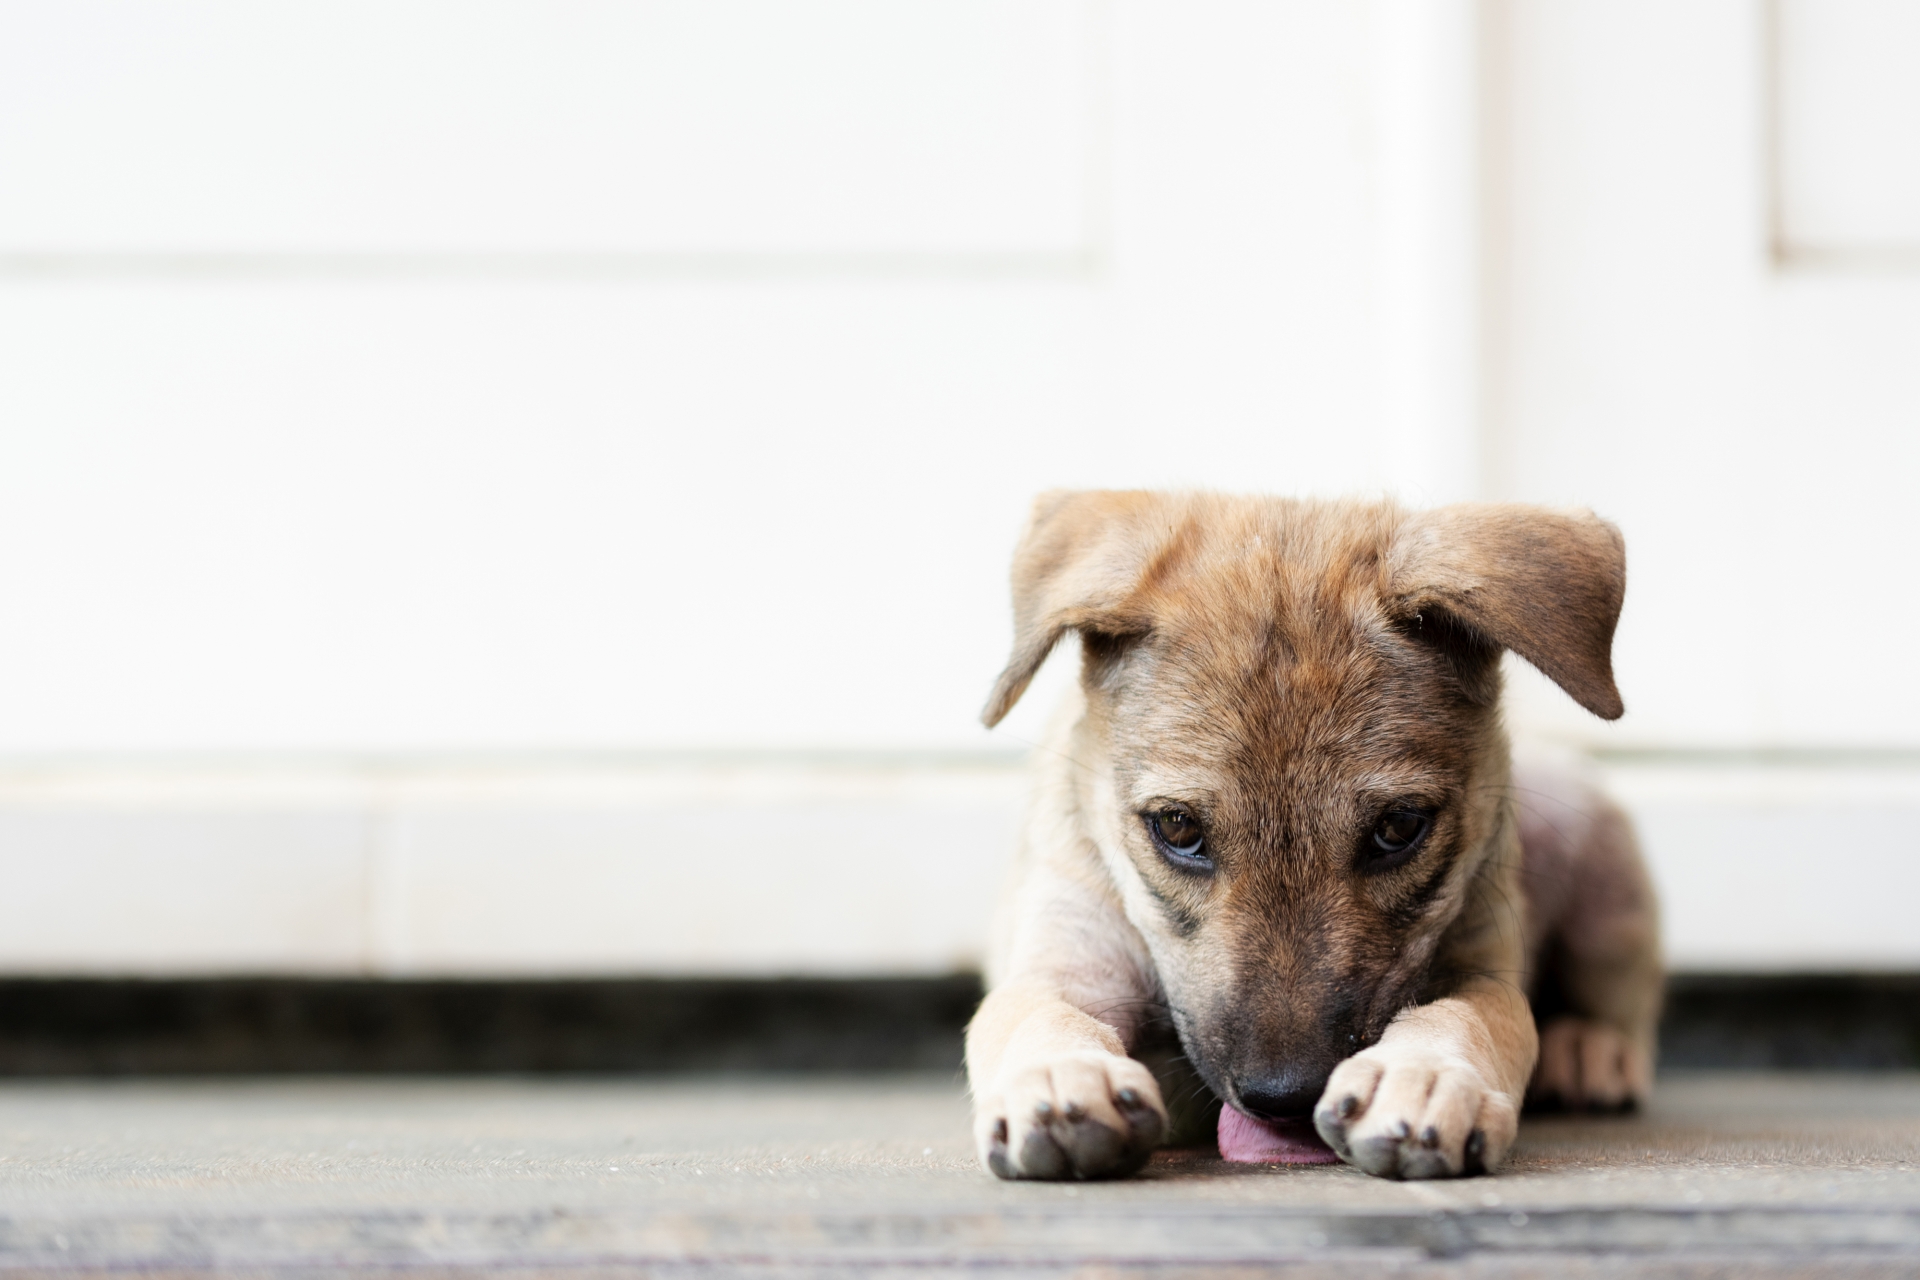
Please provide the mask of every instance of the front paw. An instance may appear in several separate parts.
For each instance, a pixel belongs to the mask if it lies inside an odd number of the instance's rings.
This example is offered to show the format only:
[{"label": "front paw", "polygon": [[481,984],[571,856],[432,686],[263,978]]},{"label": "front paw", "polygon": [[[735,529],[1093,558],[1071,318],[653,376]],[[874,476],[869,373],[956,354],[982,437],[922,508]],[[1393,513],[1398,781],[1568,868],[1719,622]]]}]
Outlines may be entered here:
[{"label": "front paw", "polygon": [[1565,1016],[1549,1023],[1540,1032],[1540,1057],[1529,1093],[1529,1104],[1544,1109],[1610,1112],[1631,1110],[1645,1101],[1651,1088],[1651,1055],[1619,1030],[1605,1023]]},{"label": "front paw", "polygon": [[1157,1085],[1148,1069],[1138,1061],[1101,1051],[1088,1051],[1060,1057],[1004,1075],[993,1093],[977,1099],[975,1120],[976,1142],[983,1164],[1004,1179],[1088,1179],[1124,1176],[1140,1169],[1167,1133],[1167,1114]]},{"label": "front paw", "polygon": [[1344,1160],[1380,1177],[1419,1179],[1478,1174],[1499,1165],[1518,1130],[1516,1100],[1493,1088],[1477,1068],[1459,1056],[1381,1045],[1346,1060],[1335,1069],[1314,1113],[1315,1128]]}]

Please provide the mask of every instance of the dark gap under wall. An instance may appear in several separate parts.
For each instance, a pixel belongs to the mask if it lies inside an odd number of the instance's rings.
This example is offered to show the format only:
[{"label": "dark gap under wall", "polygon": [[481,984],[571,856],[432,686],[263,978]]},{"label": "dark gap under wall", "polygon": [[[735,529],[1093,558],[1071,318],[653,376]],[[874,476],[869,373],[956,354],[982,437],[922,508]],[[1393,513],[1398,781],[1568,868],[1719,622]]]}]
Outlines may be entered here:
[{"label": "dark gap under wall", "polygon": [[1661,1034],[1661,1068],[1725,1068],[1857,1070],[1920,1069],[1920,974],[1828,975],[1679,974],[1671,976]]},{"label": "dark gap under wall", "polygon": [[[523,981],[17,979],[0,979],[0,1073],[14,1076],[288,1072],[456,1073],[959,1070],[962,1031],[980,996],[980,980],[969,974],[935,978],[653,979]],[[1920,1069],[1920,975],[1682,975],[1673,977],[1663,1032],[1663,1068]]]}]

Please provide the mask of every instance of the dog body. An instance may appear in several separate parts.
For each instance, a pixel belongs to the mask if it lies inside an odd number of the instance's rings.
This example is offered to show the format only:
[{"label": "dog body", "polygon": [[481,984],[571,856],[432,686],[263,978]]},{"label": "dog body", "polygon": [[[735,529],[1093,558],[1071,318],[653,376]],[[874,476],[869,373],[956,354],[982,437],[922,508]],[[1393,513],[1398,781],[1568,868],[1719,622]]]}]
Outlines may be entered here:
[{"label": "dog body", "polygon": [[[1528,1087],[1573,1106],[1620,1106],[1647,1093],[1661,979],[1652,896],[1623,816],[1591,788],[1566,775],[1513,775],[1498,712],[1500,650],[1515,649],[1598,715],[1618,716],[1609,650],[1625,582],[1618,533],[1593,517],[1476,503],[1415,515],[1390,504],[1319,503],[1195,494],[1087,493],[1043,496],[1015,561],[1016,648],[985,713],[997,722],[1067,631],[1080,634],[1083,678],[1036,755],[1038,775],[1012,891],[995,926],[987,998],[969,1030],[967,1053],[981,1159],[1001,1177],[1095,1177],[1130,1172],[1168,1135],[1170,1071],[1183,1061],[1222,1103],[1266,1122],[1312,1124],[1340,1157],[1378,1175],[1430,1178],[1492,1168],[1507,1152]],[[1532,995],[1552,1017],[1537,1033]]]}]

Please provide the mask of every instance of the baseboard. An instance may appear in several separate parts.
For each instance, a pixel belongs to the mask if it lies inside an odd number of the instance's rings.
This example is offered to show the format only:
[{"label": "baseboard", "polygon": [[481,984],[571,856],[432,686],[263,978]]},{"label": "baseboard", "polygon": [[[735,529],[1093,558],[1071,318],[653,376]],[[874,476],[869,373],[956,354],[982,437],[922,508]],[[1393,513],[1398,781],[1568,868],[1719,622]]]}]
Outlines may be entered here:
[{"label": "baseboard", "polygon": [[[499,755],[0,760],[0,975],[203,978],[270,974],[306,978],[529,980],[637,975],[928,976],[976,970],[1018,835],[1027,779],[1017,756],[911,753],[733,753]],[[1920,757],[1900,753],[1773,756],[1614,752],[1598,758],[1599,773],[1635,816],[1662,899],[1666,955],[1677,970],[1812,972],[1920,972],[1920,938],[1909,905],[1920,898]]]},{"label": "baseboard", "polygon": [[[216,1073],[459,1073],[769,1071],[960,1071],[962,1031],[981,994],[978,977],[960,973],[943,977],[526,981],[239,978],[203,979],[16,979],[0,981],[0,1075],[27,1076]],[[1678,974],[1672,981],[1663,1036],[1662,1068],[1920,1069],[1920,975],[1810,975]]]},{"label": "baseboard", "polygon": [[679,753],[457,757],[0,761],[0,975],[199,978],[272,974],[286,977],[525,980],[633,976],[934,976],[979,968],[988,920],[1016,843],[1025,778],[1017,758],[905,753]]}]

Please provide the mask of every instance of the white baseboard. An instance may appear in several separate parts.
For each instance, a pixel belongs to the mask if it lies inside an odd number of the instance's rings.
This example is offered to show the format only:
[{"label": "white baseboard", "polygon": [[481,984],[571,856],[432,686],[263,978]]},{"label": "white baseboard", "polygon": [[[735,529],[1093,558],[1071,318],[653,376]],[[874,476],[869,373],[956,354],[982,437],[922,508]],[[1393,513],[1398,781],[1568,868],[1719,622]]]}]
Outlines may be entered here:
[{"label": "white baseboard", "polygon": [[[8,762],[0,769],[0,972],[16,974],[343,974],[457,976],[684,974],[931,974],[978,965],[990,908],[1006,871],[1025,790],[1022,768],[1012,758],[906,755],[894,757],[547,757],[530,759]],[[1602,772],[1637,819],[1664,896],[1668,950],[1675,968],[1753,970],[1920,969],[1920,762],[1904,758],[1783,761],[1665,754],[1602,760]]]},{"label": "white baseboard", "polygon": [[1606,756],[1599,762],[1609,789],[1633,814],[1662,897],[1669,964],[1679,970],[1920,970],[1920,756],[1912,753],[1660,753]]},{"label": "white baseboard", "polygon": [[519,760],[11,766],[0,775],[0,971],[19,973],[496,975],[808,973],[943,973],[977,966],[985,922],[1012,848],[1024,781],[1017,763],[1002,759],[558,758]]}]

